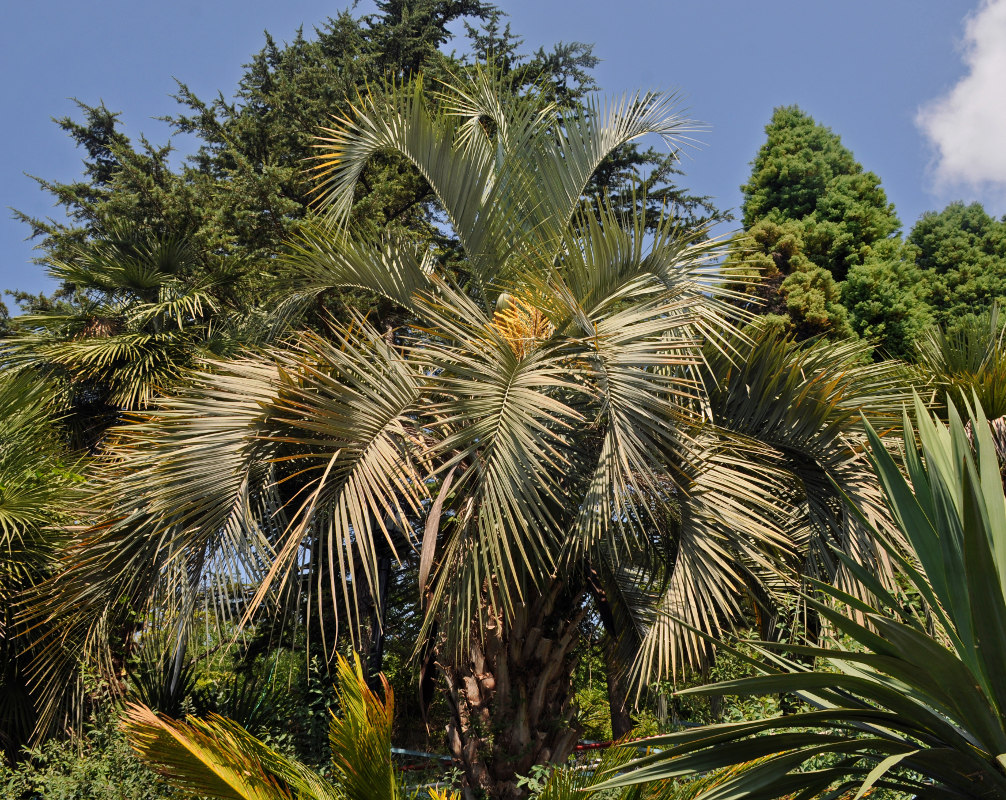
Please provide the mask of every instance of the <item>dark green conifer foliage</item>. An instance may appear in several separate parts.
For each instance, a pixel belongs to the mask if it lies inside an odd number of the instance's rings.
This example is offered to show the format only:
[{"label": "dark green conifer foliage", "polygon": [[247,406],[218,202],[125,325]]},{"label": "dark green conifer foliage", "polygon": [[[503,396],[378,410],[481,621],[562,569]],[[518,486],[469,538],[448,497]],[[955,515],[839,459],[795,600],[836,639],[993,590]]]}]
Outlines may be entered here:
[{"label": "dark green conifer foliage", "polygon": [[896,232],[901,226],[875,174],[864,171],[853,155],[830,129],[818,124],[797,106],[778,107],[766,129],[767,139],[754,160],[751,178],[744,186],[743,223],[748,229],[765,217],[776,221],[797,220],[803,224],[806,254],[818,266],[829,270],[837,281],[843,281],[850,267],[863,262],[871,246]]},{"label": "dark green conifer foliage", "polygon": [[909,360],[914,356],[913,342],[932,322],[929,305],[920,298],[922,274],[910,256],[905,255],[912,250],[897,240],[887,240],[877,244],[863,263],[853,267],[842,285],[841,294],[842,303],[849,311],[853,328],[860,335],[876,343],[879,356]]},{"label": "dark green conifer foliage", "polygon": [[1006,304],[1006,220],[997,220],[988,215],[980,204],[953,203],[940,212],[928,212],[920,218],[906,240],[906,258],[913,262],[922,276],[920,288],[921,299],[929,305],[936,320],[946,327],[953,328],[957,322],[969,316],[987,311],[993,303]]},{"label": "dark green conifer foliage", "polygon": [[[221,257],[244,265],[232,292],[247,307],[268,303],[275,288],[277,257],[311,211],[313,181],[307,171],[314,153],[313,137],[331,117],[351,113],[350,105],[359,93],[380,92],[387,82],[404,81],[421,68],[431,89],[449,73],[464,70],[468,62],[442,53],[451,36],[450,25],[460,19],[467,21],[473,59],[496,62],[518,87],[539,86],[559,104],[576,103],[596,87],[590,72],[597,62],[590,45],[573,41],[526,57],[500,11],[480,0],[390,0],[378,3],[378,13],[357,19],[347,10],[321,24],[310,38],[299,31],[291,42],[280,45],[267,34],[264,48],[250,60],[234,96],[203,100],[180,82],[176,96],[180,112],[165,117],[180,139],[196,140],[197,148],[180,169],[168,162],[173,148],[129,139],[118,127],[118,115],[102,105],[79,103],[83,119],[65,118],[57,122],[86,153],[83,179],[67,183],[38,179],[66,213],[67,221],[23,217],[40,243],[40,263],[67,262],[86,240],[107,238],[122,223],[149,230],[153,236],[186,239],[208,271]],[[446,261],[454,256],[454,243],[443,234],[426,180],[401,158],[388,156],[368,162],[354,206],[354,224],[374,230],[405,229],[428,240]],[[675,157],[629,146],[608,163],[588,190],[612,194],[616,206],[646,201],[656,217],[664,206],[689,223],[716,214],[706,198],[689,196],[672,184],[678,174]],[[67,287],[53,299],[17,296],[28,311],[48,311],[54,301],[73,298]]]}]

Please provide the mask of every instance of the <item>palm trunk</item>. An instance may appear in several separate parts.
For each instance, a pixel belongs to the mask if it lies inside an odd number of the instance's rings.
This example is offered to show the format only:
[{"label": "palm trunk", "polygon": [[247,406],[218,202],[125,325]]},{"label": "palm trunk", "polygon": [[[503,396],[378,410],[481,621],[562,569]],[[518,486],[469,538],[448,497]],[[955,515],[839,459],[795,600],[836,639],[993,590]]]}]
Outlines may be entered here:
[{"label": "palm trunk", "polygon": [[534,764],[561,763],[572,753],[580,735],[572,693],[572,674],[576,662],[575,649],[579,641],[579,626],[586,612],[582,593],[572,594],[558,581],[547,595],[534,598],[527,606],[517,610],[506,629],[490,621],[481,640],[471,646],[467,661],[457,664],[438,663],[444,677],[451,720],[447,729],[449,749],[465,774],[469,786],[478,788],[495,800],[515,800],[524,794],[517,787],[517,776],[528,775]]}]

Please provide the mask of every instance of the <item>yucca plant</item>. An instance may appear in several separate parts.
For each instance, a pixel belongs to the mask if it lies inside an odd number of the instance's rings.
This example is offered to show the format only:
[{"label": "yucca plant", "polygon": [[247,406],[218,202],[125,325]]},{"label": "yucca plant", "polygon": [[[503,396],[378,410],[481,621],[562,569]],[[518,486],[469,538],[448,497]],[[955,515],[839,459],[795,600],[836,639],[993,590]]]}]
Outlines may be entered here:
[{"label": "yucca plant", "polygon": [[214,715],[204,720],[191,717],[183,723],[157,714],[141,704],[129,704],[122,720],[123,729],[139,757],[179,789],[205,797],[226,800],[395,800],[403,796],[401,777],[392,760],[391,741],[394,701],[390,685],[383,679],[384,701],[368,687],[358,657],[352,664],[342,656],[336,656],[338,715],[333,715],[330,726],[334,780],[329,781],[305,765],[276,751],[230,720]]},{"label": "yucca plant", "polygon": [[905,477],[877,434],[868,428],[873,462],[889,505],[913,555],[905,557],[890,543],[887,548],[905,574],[906,592],[888,592],[869,572],[843,559],[876,599],[870,604],[822,583],[809,602],[829,624],[836,640],[829,645],[783,647],[797,662],[767,643],[752,645],[760,658],[750,660],[764,675],[688,690],[700,694],[794,693],[809,705],[808,710],[785,716],[691,730],[649,740],[662,751],[631,763],[623,774],[603,785],[618,786],[704,772],[756,758],[764,761],[701,797],[774,798],[793,791],[804,797],[884,787],[931,798],[1006,798],[1006,505],[993,438],[980,404],[968,409],[969,427],[950,403],[948,425],[939,421],[916,399],[917,433],[906,417]]}]

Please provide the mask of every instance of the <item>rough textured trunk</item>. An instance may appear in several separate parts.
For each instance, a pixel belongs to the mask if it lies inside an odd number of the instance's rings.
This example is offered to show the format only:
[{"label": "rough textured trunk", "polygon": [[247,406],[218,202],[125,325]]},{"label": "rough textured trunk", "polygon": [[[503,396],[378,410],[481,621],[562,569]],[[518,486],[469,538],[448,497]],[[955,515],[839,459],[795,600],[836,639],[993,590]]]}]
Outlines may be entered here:
[{"label": "rough textured trunk", "polygon": [[491,620],[482,639],[472,646],[466,661],[457,665],[437,661],[446,683],[446,694],[452,717],[447,730],[450,751],[465,773],[469,786],[477,787],[496,800],[512,800],[523,796],[517,785],[517,775],[528,775],[534,764],[563,761],[572,753],[580,734],[572,697],[572,674],[576,662],[575,651],[585,610],[582,594],[571,594],[558,582],[547,595],[529,599],[529,604],[517,610],[507,630],[502,630],[497,620]]}]

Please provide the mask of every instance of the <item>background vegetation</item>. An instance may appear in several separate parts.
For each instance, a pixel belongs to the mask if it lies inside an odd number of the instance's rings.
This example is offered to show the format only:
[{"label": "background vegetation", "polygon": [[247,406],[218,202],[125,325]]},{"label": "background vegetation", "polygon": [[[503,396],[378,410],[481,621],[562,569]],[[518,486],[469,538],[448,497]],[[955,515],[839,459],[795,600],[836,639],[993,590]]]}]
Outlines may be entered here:
[{"label": "background vegetation", "polygon": [[[905,232],[875,173],[866,172],[836,134],[795,106],[775,108],[745,186],[740,229],[720,251],[708,224],[730,218],[683,187],[673,135],[684,126],[658,98],[636,98],[635,127],[610,136],[593,101],[592,47],[574,41],[528,55],[498,9],[477,0],[386,1],[368,18],[345,12],[283,46],[268,38],[231,96],[205,101],[180,84],[170,124],[199,143],[180,165],[166,146],[126,138],[112,109],[81,103],[79,118],[57,121],[86,158],[80,181],[40,180],[67,215],[59,221],[24,218],[59,289],[50,297],[11,292],[22,314],[5,320],[0,405],[0,780],[8,797],[183,797],[134,758],[114,720],[126,700],[172,717],[220,715],[238,723],[273,752],[331,776],[329,712],[340,709],[337,654],[357,652],[372,688],[386,675],[397,701],[390,741],[401,750],[452,754],[454,772],[411,754],[417,773],[505,797],[549,791],[542,761],[563,761],[574,743],[805,714],[806,687],[759,675],[778,643],[791,644],[793,672],[843,655],[825,647],[829,624],[878,654],[868,629],[841,622],[814,591],[879,620],[910,602],[930,613],[951,603],[930,585],[907,579],[919,547],[891,495],[893,460],[916,435],[900,409],[918,392],[917,426],[932,413],[949,420],[960,396],[994,421],[979,456],[988,504],[999,503],[989,465],[1002,457],[1006,225],[973,203],[926,213]],[[537,419],[533,432],[579,427],[574,445],[514,426],[504,466],[538,460],[541,485],[471,477],[490,451],[477,407],[448,400],[461,383],[499,384],[547,342],[516,420]],[[327,517],[313,513],[345,479],[341,457],[373,431],[356,425],[390,397],[389,385],[408,397],[366,486]],[[923,774],[916,730],[901,751],[875,744],[848,775]],[[536,683],[554,687],[526,741],[507,726]],[[572,173],[582,144],[585,182],[572,195],[540,155],[570,130],[557,163]],[[411,151],[415,131],[467,142],[450,164]],[[421,494],[387,475],[438,458]],[[495,625],[503,658],[457,644]],[[788,776],[791,766],[773,740],[755,771]],[[580,519],[609,490],[619,524]],[[486,554],[468,573],[460,536],[475,529]],[[301,536],[279,579],[269,563],[291,530]],[[618,339],[623,349],[592,350],[583,320]],[[410,298],[435,275],[443,306],[415,306]],[[986,419],[952,427],[956,459]],[[337,557],[330,543],[338,514],[356,515]],[[770,643],[717,651],[711,642],[730,633]],[[463,169],[477,215],[450,194]],[[501,689],[506,663],[529,684],[509,696]],[[453,22],[467,28],[464,56],[449,50]],[[636,776],[676,780],[679,775],[659,761]],[[670,136],[670,150],[641,144],[636,132]],[[919,463],[942,459],[935,429]],[[325,216],[342,210],[347,237],[332,233]],[[735,764],[697,754],[692,771]],[[664,740],[685,753],[696,739],[686,732]],[[432,431],[442,438],[432,450],[412,446]],[[966,643],[955,618],[943,638]],[[871,423],[875,466],[862,456]],[[841,771],[821,772],[822,792]]]}]

